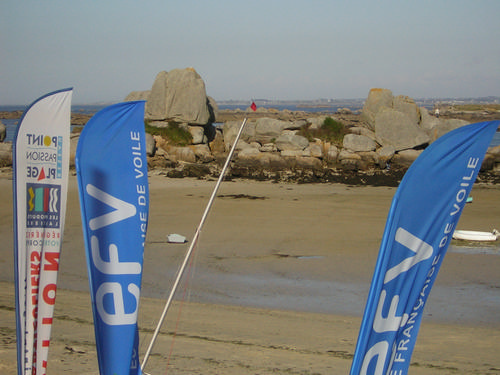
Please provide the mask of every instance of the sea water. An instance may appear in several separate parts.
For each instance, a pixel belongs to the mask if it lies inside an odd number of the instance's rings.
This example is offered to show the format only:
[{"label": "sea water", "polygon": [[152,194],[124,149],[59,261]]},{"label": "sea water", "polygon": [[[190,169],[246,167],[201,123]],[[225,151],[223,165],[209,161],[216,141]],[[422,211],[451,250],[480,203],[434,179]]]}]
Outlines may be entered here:
[{"label": "sea water", "polygon": [[[14,139],[15,132],[18,125],[20,119],[0,119],[0,120],[6,127],[7,132],[5,142],[12,142]],[[93,114],[104,108],[106,106],[98,105],[82,105],[80,106],[72,106],[71,111],[72,113],[87,114]],[[0,111],[3,112],[21,111],[25,111],[27,107],[23,106],[0,106]],[[73,130],[74,126],[70,129]]]},{"label": "sea water", "polygon": [[[303,108],[292,105],[281,105],[276,106],[270,106],[279,110],[303,111],[313,113],[320,112],[328,112],[330,109],[332,113],[335,112],[336,108]],[[14,138],[15,130],[20,119],[1,119],[0,121],[7,127],[7,133],[5,142],[12,142]],[[72,113],[93,114],[104,108],[106,106],[98,105],[82,105],[80,106],[72,106]],[[27,108],[23,106],[0,106],[0,111],[14,111],[18,110],[23,111]],[[489,147],[500,146],[500,132],[497,132],[494,136],[492,141]],[[222,110],[227,109],[235,109],[239,106],[233,105],[227,105],[218,107]],[[359,110],[359,108],[350,108],[353,110]]]},{"label": "sea water", "polygon": [[[313,279],[309,276],[301,275],[300,269],[291,275],[277,274],[271,271],[261,270],[254,274],[239,274],[228,272],[218,272],[197,264],[196,277],[190,281],[189,301],[196,302],[273,309],[344,315],[360,315],[365,306],[369,288],[366,283]],[[497,290],[489,285],[477,283],[469,283],[465,285],[453,285],[439,284],[434,286],[424,313],[427,319],[443,322],[482,324],[498,324],[499,320],[500,295]],[[157,274],[153,280],[150,275],[144,275],[144,296],[156,298],[165,298],[164,284],[158,282]],[[321,258],[297,259],[290,261],[303,262],[321,262]],[[171,273],[176,272],[173,267]]]},{"label": "sea water", "polygon": [[500,146],[500,132],[498,131],[497,131],[494,136],[490,145],[490,147]]}]

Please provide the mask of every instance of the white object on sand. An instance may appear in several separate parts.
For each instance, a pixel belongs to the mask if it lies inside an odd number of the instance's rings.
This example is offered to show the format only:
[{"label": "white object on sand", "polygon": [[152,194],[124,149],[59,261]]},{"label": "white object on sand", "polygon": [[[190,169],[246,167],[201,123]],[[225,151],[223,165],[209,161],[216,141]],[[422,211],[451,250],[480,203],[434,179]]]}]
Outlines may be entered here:
[{"label": "white object on sand", "polygon": [[168,235],[167,236],[167,242],[172,243],[183,243],[187,242],[187,238],[179,234],[170,234]]},{"label": "white object on sand", "polygon": [[454,239],[462,240],[475,241],[496,241],[500,237],[500,233],[494,228],[492,232],[469,231],[467,230],[455,230],[453,236]]}]

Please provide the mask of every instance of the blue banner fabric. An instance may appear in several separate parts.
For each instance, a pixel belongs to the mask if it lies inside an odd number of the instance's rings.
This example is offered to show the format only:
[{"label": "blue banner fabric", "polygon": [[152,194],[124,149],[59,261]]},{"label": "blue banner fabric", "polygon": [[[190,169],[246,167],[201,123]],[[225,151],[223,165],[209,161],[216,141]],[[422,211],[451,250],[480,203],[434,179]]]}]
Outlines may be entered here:
[{"label": "blue banner fabric", "polygon": [[143,257],[149,210],[149,194],[145,145],[144,114],[144,101],[121,103],[107,107],[93,116],[81,133],[76,152],[76,164],[84,235],[100,374],[119,375],[141,374],[137,353],[137,321],[142,273]]},{"label": "blue banner fabric", "polygon": [[419,156],[406,173],[393,199],[385,229],[361,326],[350,374],[391,374],[398,375],[407,373],[422,317],[424,306],[448,247],[460,216],[481,166],[485,153],[500,122],[494,121],[468,125],[447,133],[432,144]]}]

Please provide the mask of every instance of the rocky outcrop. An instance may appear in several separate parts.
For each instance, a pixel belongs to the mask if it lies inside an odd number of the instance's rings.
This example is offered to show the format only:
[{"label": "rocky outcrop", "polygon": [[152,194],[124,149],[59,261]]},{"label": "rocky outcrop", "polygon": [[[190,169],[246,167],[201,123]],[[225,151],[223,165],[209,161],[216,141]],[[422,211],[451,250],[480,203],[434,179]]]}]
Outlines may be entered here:
[{"label": "rocky outcrop", "polygon": [[[352,114],[340,113],[335,115],[335,119],[339,121],[349,114],[350,122],[345,127],[347,131],[341,144],[334,145],[327,141],[312,138],[313,130],[319,130],[327,116],[279,119],[283,116],[267,117],[268,111],[261,111],[261,117],[248,120],[236,148],[236,153],[233,160],[236,175],[247,176],[260,176],[270,171],[305,170],[311,171],[315,174],[329,170],[358,171],[379,170],[383,171],[404,169],[410,166],[426,147],[437,138],[448,131],[464,125],[466,121],[454,119],[440,119],[430,115],[426,108],[419,108],[412,99],[406,96],[393,97],[391,91],[386,89],[372,89],[359,119],[353,119]],[[163,151],[169,160],[203,163],[210,160],[223,158],[231,148],[241,125],[241,120],[228,120],[216,129],[212,127],[214,135],[210,141],[203,139],[200,145],[207,145],[204,156],[198,153],[164,147]],[[498,165],[497,156],[492,155],[485,159],[493,169]],[[191,131],[194,139],[201,138],[201,134],[197,135]],[[242,112],[246,118],[248,113]]]},{"label": "rocky outcrop", "polygon": [[370,90],[368,97],[364,105],[361,116],[367,129],[374,131],[376,141],[382,146],[392,146],[398,151],[422,147],[430,143],[431,139],[427,131],[431,125],[428,117],[423,116],[427,119],[426,124],[427,128],[422,128],[420,125],[424,109],[420,109],[412,99],[406,96],[393,96],[391,90],[375,88]]},{"label": "rocky outcrop", "polygon": [[[419,108],[413,99],[402,95],[394,97],[390,90],[376,88],[370,90],[368,97],[364,105],[361,116],[365,128],[362,132],[373,131],[375,141],[383,147],[390,146],[394,147],[396,152],[415,149],[422,149],[444,134],[452,130],[465,125],[470,122],[464,120],[454,119],[444,119],[432,116],[426,108]],[[357,134],[362,134],[359,130]]]},{"label": "rocky outcrop", "polygon": [[[244,140],[239,141],[228,176],[264,179],[278,179],[284,181],[315,182],[326,181],[359,184],[379,184],[397,186],[406,168],[410,166],[423,150],[410,149],[398,151],[391,145],[382,147],[369,136],[351,133],[346,135],[341,146],[317,139],[304,143],[305,137],[300,136],[297,130],[284,129],[276,140],[262,144],[255,140],[255,121],[251,121]],[[171,146],[163,137],[146,135],[148,162],[150,170],[172,177],[190,177],[217,176],[227,155],[222,126],[215,130],[215,136],[212,142],[205,144],[191,145],[183,147]],[[500,146],[488,150],[482,166],[482,173],[480,180],[484,182],[500,183]],[[0,166],[12,166],[12,143],[0,143]],[[74,132],[71,136],[70,165],[74,167],[74,157],[79,135]],[[292,145],[295,141],[297,146],[289,147],[277,146],[277,140],[287,139]],[[241,124],[236,122],[236,129]]]},{"label": "rocky outcrop", "polygon": [[[326,141],[320,130],[327,116],[262,108],[257,111],[232,111],[235,116],[221,124],[213,124],[219,112],[215,101],[206,95],[204,83],[193,68],[159,73],[150,91],[139,91],[130,93],[125,100],[146,100],[146,120],[153,125],[169,126],[169,122],[175,122],[191,133],[192,143],[184,147],[174,146],[160,136],[147,135],[146,142],[149,167],[168,169],[167,175],[174,177],[199,176],[218,172],[234,142],[244,116],[249,118],[238,143],[231,167],[232,176],[271,178],[272,174],[283,176],[307,176],[330,181],[338,181],[339,174],[376,173],[397,173],[411,165],[428,145],[447,132],[471,122],[443,116],[439,118],[430,114],[425,108],[418,108],[413,99],[406,96],[393,96],[391,91],[386,89],[371,89],[360,116],[345,110],[330,116],[343,124],[346,131],[342,141]],[[500,174],[500,148],[488,150],[482,169]],[[0,166],[12,165],[11,144],[5,145],[0,144]],[[79,134],[71,134],[70,164],[74,167],[74,156]]]}]

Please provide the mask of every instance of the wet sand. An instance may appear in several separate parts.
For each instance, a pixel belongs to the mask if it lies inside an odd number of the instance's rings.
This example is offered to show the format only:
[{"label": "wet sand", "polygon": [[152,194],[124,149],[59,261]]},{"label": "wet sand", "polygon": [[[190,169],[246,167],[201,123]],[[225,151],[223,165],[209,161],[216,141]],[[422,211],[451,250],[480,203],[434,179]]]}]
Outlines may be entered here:
[{"label": "wet sand", "polygon": [[[166,373],[183,374],[347,374],[352,360],[360,322],[388,212],[395,188],[379,187],[353,187],[337,184],[276,184],[271,182],[229,181],[223,183],[203,231],[194,258],[187,287],[180,290],[145,371],[152,374]],[[500,348],[500,249],[498,245],[485,254],[462,249],[455,242],[449,250],[428,302],[409,374],[500,374],[500,358],[497,353]],[[179,233],[191,239],[216,182],[191,179],[170,179],[154,175],[150,180],[151,207],[145,257],[139,324],[141,331],[141,359],[145,351],[162,310],[165,298],[189,244],[168,244],[166,234]],[[71,176],[66,224],[60,265],[59,286],[48,366],[48,373],[98,374],[76,180]],[[0,373],[16,374],[13,281],[11,180],[0,178],[0,234],[3,241],[0,260],[0,334]],[[483,230],[500,229],[500,187],[475,187],[472,194],[474,202],[467,205],[458,229]]]}]

